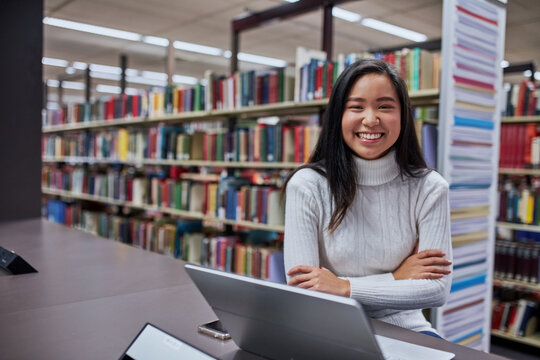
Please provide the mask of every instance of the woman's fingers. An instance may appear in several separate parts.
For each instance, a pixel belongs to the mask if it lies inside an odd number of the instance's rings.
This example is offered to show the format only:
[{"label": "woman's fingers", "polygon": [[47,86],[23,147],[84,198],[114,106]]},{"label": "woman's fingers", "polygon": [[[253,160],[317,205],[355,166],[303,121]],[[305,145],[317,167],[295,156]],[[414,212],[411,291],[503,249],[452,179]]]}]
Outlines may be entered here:
[{"label": "woman's fingers", "polygon": [[304,282],[311,280],[313,276],[312,275],[311,273],[306,273],[308,274],[301,273],[291,278],[289,282],[288,281],[288,285],[297,285]]},{"label": "woman's fingers", "polygon": [[441,274],[426,272],[424,273],[420,273],[413,276],[412,279],[434,279],[434,280],[442,278],[444,275],[445,274]]},{"label": "woman's fingers", "polygon": [[312,271],[313,271],[314,267],[306,265],[297,265],[290,269],[287,274],[288,276],[292,276],[298,273],[308,273]]},{"label": "woman's fingers", "polygon": [[424,266],[437,265],[444,266],[448,266],[452,264],[453,263],[449,260],[444,258],[438,257],[431,257],[427,258],[421,259],[420,264]]},{"label": "woman's fingers", "polygon": [[439,250],[435,249],[429,249],[421,251],[417,255],[420,260],[421,259],[432,257],[444,257],[446,254],[443,252]]}]

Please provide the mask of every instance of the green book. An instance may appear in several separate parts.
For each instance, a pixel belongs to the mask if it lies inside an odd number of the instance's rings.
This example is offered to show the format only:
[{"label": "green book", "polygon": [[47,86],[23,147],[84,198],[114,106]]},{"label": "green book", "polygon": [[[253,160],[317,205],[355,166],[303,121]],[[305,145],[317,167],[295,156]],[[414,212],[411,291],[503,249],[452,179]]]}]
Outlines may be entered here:
[{"label": "green book", "polygon": [[216,132],[216,161],[223,161],[223,134],[222,132],[218,132],[217,134]]},{"label": "green book", "polygon": [[174,201],[173,208],[178,210],[182,209],[182,202],[181,204],[182,196],[182,183],[178,181],[177,181],[174,186]]},{"label": "green book", "polygon": [[283,102],[284,100],[284,71],[283,69],[279,69],[278,72],[278,102]]}]

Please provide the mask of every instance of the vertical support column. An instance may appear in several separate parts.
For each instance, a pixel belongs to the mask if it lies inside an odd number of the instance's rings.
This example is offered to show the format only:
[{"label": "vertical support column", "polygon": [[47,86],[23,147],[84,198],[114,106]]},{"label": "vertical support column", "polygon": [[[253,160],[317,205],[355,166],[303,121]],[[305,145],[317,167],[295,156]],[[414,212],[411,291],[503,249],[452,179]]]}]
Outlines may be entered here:
[{"label": "vertical support column", "polygon": [[175,50],[173,44],[173,43],[170,39],[167,51],[166,73],[167,75],[167,84],[172,86],[173,82],[173,76],[175,72]]},{"label": "vertical support column", "polygon": [[59,79],[58,78],[58,82],[57,95],[58,99],[57,100],[59,107],[62,107],[63,105],[63,80]]},{"label": "vertical support column", "polygon": [[126,82],[126,77],[127,61],[127,57],[125,54],[121,54],[120,57],[121,78],[120,81],[121,94],[125,94]]},{"label": "vertical support column", "polygon": [[2,118],[0,122],[0,221],[5,221],[29,218],[39,218],[41,211],[41,189],[40,185],[41,163],[41,113],[43,101],[43,67],[42,63],[43,49],[43,0],[1,0],[0,5],[0,49],[2,49],[2,60],[3,76],[1,86],[0,107],[2,111]]},{"label": "vertical support column", "polygon": [[90,103],[91,87],[91,83],[90,70],[89,65],[85,71],[85,99],[86,103]]},{"label": "vertical support column", "polygon": [[230,73],[231,75],[235,73],[238,69],[238,61],[239,39],[239,32],[238,32],[233,29],[232,28],[231,41],[231,54],[230,69]]},{"label": "vertical support column", "polygon": [[322,41],[322,50],[326,52],[328,61],[331,61],[333,53],[332,51],[333,47],[333,15],[332,17],[333,3],[324,5],[323,13],[323,18]]}]

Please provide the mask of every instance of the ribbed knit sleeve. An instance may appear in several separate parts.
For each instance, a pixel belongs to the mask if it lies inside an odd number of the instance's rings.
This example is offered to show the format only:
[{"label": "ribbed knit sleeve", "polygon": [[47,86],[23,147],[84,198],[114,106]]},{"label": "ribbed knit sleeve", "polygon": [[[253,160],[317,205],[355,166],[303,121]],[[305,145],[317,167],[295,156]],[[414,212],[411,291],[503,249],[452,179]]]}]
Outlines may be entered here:
[{"label": "ribbed knit sleeve", "polygon": [[320,199],[317,199],[317,191],[316,180],[319,175],[312,170],[304,169],[296,173],[288,183],[286,192],[285,223],[284,260],[286,272],[294,266],[302,264],[317,267],[319,266],[319,253],[318,249],[319,227],[322,217]]},{"label": "ribbed knit sleeve", "polygon": [[[437,280],[416,279],[412,280],[395,280],[390,273],[359,277],[345,277],[351,282],[351,296],[364,304],[368,305],[373,309],[414,309],[432,307],[437,307],[443,305],[449,292],[451,277],[446,275]],[[446,253],[446,259],[452,259],[451,247],[448,184],[438,174],[433,172],[427,176],[421,184],[417,199],[416,214],[419,242],[419,251],[427,249],[438,249]]]}]

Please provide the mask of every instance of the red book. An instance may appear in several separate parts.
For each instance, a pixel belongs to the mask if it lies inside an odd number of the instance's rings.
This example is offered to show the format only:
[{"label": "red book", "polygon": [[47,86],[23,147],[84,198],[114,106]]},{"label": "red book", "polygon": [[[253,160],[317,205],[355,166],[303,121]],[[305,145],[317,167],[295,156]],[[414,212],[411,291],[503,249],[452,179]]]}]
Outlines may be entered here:
[{"label": "red book", "polygon": [[263,85],[263,81],[262,76],[256,76],[255,79],[255,105],[259,105],[262,104],[262,95],[263,91],[262,87]]},{"label": "red book", "polygon": [[110,98],[106,103],[106,108],[105,119],[108,120],[113,119],[114,117],[114,98]]},{"label": "red book", "polygon": [[155,159],[156,157],[156,150],[157,132],[157,128],[153,127],[152,126],[149,130],[148,149],[148,158],[151,159]]},{"label": "red book", "polygon": [[492,311],[492,314],[491,329],[499,330],[500,326],[503,312],[505,304],[502,302],[500,302],[495,304]]},{"label": "red book", "polygon": [[139,101],[140,95],[134,95],[132,98],[132,116],[134,117],[138,117],[139,115]]},{"label": "red book", "polygon": [[257,211],[257,221],[258,223],[262,223],[263,221],[263,189],[259,187],[259,188],[256,189],[257,193],[257,205],[256,203]]},{"label": "red book", "polygon": [[127,178],[127,200],[128,202],[132,202],[133,200],[133,178],[129,178],[128,180]]},{"label": "red book", "polygon": [[125,94],[122,94],[121,97],[121,117],[124,118],[127,116],[127,97],[129,97]]},{"label": "red book", "polygon": [[278,101],[278,84],[279,80],[277,72],[272,72],[269,76],[269,90],[268,88],[269,93],[269,97],[268,101],[270,104],[277,103]]},{"label": "red book", "polygon": [[327,75],[326,80],[327,78],[327,85],[326,83],[327,88],[326,92],[327,96],[327,98],[330,98],[333,85],[333,80],[334,82],[333,75],[333,69],[334,65],[333,62],[329,61],[327,67]]},{"label": "red book", "polygon": [[315,79],[315,88],[314,99],[318,100],[323,98],[322,97],[322,86],[323,88],[322,80],[323,66],[321,62],[316,68]]},{"label": "red book", "polygon": [[294,134],[295,156],[294,161],[300,163],[304,162],[304,126],[299,125],[294,127]]}]

